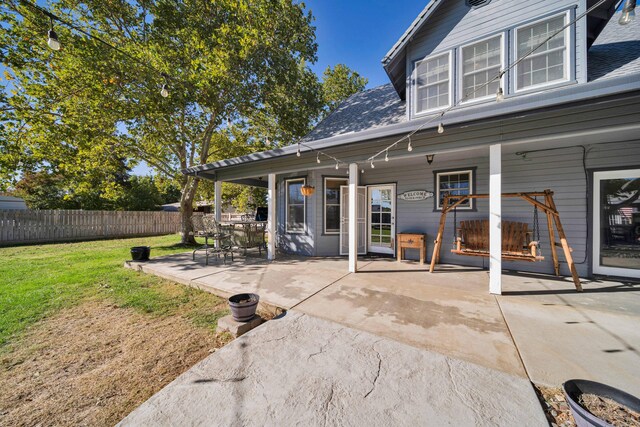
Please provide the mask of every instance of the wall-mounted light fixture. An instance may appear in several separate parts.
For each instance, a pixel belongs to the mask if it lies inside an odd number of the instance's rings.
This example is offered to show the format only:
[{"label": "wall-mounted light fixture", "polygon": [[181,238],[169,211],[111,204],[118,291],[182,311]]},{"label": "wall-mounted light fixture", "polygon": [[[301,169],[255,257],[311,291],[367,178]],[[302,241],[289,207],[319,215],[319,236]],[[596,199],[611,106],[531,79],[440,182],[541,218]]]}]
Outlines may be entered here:
[{"label": "wall-mounted light fixture", "polygon": [[426,155],[426,158],[429,165],[431,165],[433,163],[435,155],[433,154],[430,154]]}]

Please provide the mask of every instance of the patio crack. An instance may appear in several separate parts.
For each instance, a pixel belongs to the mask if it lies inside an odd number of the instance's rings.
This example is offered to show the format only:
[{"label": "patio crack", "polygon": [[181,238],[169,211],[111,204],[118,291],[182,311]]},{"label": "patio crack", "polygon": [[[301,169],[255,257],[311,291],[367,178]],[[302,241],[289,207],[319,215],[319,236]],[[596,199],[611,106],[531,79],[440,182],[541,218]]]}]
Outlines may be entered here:
[{"label": "patio crack", "polygon": [[334,395],[334,385],[332,382],[330,387],[329,394],[323,406],[324,420],[324,426],[329,425],[329,420],[327,419],[329,415],[329,408],[332,403],[332,402]]},{"label": "patio crack", "polygon": [[457,383],[453,375],[453,368],[449,358],[445,357],[445,361],[447,365],[447,372],[453,389],[455,393],[460,399],[464,406],[468,407],[476,416],[480,420],[484,420],[483,415],[475,408],[468,403],[464,395],[458,388]]},{"label": "patio crack", "polygon": [[336,330],[330,335],[330,336],[320,347],[319,351],[312,353],[308,354],[307,361],[308,361],[313,357],[318,355],[324,353],[331,342],[338,334],[344,330],[344,328],[340,328]]},{"label": "patio crack", "polygon": [[367,398],[375,389],[380,375],[381,369],[381,365],[382,359],[379,352],[377,351],[376,350],[376,355],[378,360],[377,369],[377,371],[373,380],[371,389],[364,395],[364,398]]}]

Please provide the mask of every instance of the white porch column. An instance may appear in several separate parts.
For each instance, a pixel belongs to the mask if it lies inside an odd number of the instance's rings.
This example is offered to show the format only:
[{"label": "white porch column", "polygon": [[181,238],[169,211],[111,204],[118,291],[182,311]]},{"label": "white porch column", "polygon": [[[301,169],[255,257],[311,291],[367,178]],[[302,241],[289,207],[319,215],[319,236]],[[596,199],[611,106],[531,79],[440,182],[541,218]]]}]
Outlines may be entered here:
[{"label": "white porch column", "polygon": [[214,185],[214,189],[215,217],[216,221],[219,222],[221,221],[222,207],[222,181],[215,181]]},{"label": "white porch column", "polygon": [[[217,223],[219,224],[221,220],[222,206],[222,182],[217,180],[214,183],[214,216]],[[220,248],[221,243],[219,239],[215,239],[215,247]]]},{"label": "white porch column", "polygon": [[358,165],[352,162],[349,166],[349,210],[348,214],[349,238],[349,272],[354,274],[357,270],[358,236],[358,225],[357,220],[358,214],[357,210],[358,206],[358,178],[359,174]]},{"label": "white porch column", "polygon": [[268,187],[267,204],[268,208],[267,227],[268,244],[267,245],[267,256],[268,260],[274,260],[276,256],[276,220],[277,216],[276,205],[276,175],[272,173],[268,175]]},{"label": "white porch column", "polygon": [[495,294],[501,294],[501,256],[502,248],[501,225],[501,144],[495,144],[490,146],[490,163],[489,202],[490,218],[489,222],[490,250],[490,271],[489,275],[490,293]]}]

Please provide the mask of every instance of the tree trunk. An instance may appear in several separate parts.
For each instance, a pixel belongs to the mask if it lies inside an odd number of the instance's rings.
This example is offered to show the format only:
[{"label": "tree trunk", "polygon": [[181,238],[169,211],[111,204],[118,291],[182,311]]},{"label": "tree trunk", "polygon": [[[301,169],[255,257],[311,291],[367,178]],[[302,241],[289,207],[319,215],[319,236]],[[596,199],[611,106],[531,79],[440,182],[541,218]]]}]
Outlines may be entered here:
[{"label": "tree trunk", "polygon": [[193,211],[193,201],[198,185],[199,179],[189,176],[185,176],[183,180],[182,191],[180,202],[181,220],[181,243],[184,244],[197,244],[196,243],[193,233],[193,228],[191,222]]}]

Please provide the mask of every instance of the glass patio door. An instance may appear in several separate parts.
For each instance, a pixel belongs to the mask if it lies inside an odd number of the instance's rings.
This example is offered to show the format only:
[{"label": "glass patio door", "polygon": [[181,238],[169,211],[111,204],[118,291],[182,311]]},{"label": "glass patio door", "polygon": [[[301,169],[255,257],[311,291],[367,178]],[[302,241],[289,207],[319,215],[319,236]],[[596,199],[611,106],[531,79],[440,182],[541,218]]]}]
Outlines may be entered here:
[{"label": "glass patio door", "polygon": [[368,186],[368,252],[388,254],[394,254],[395,244],[395,185]]},{"label": "glass patio door", "polygon": [[599,274],[628,277],[640,278],[640,169],[594,172],[593,223],[593,273]]}]

